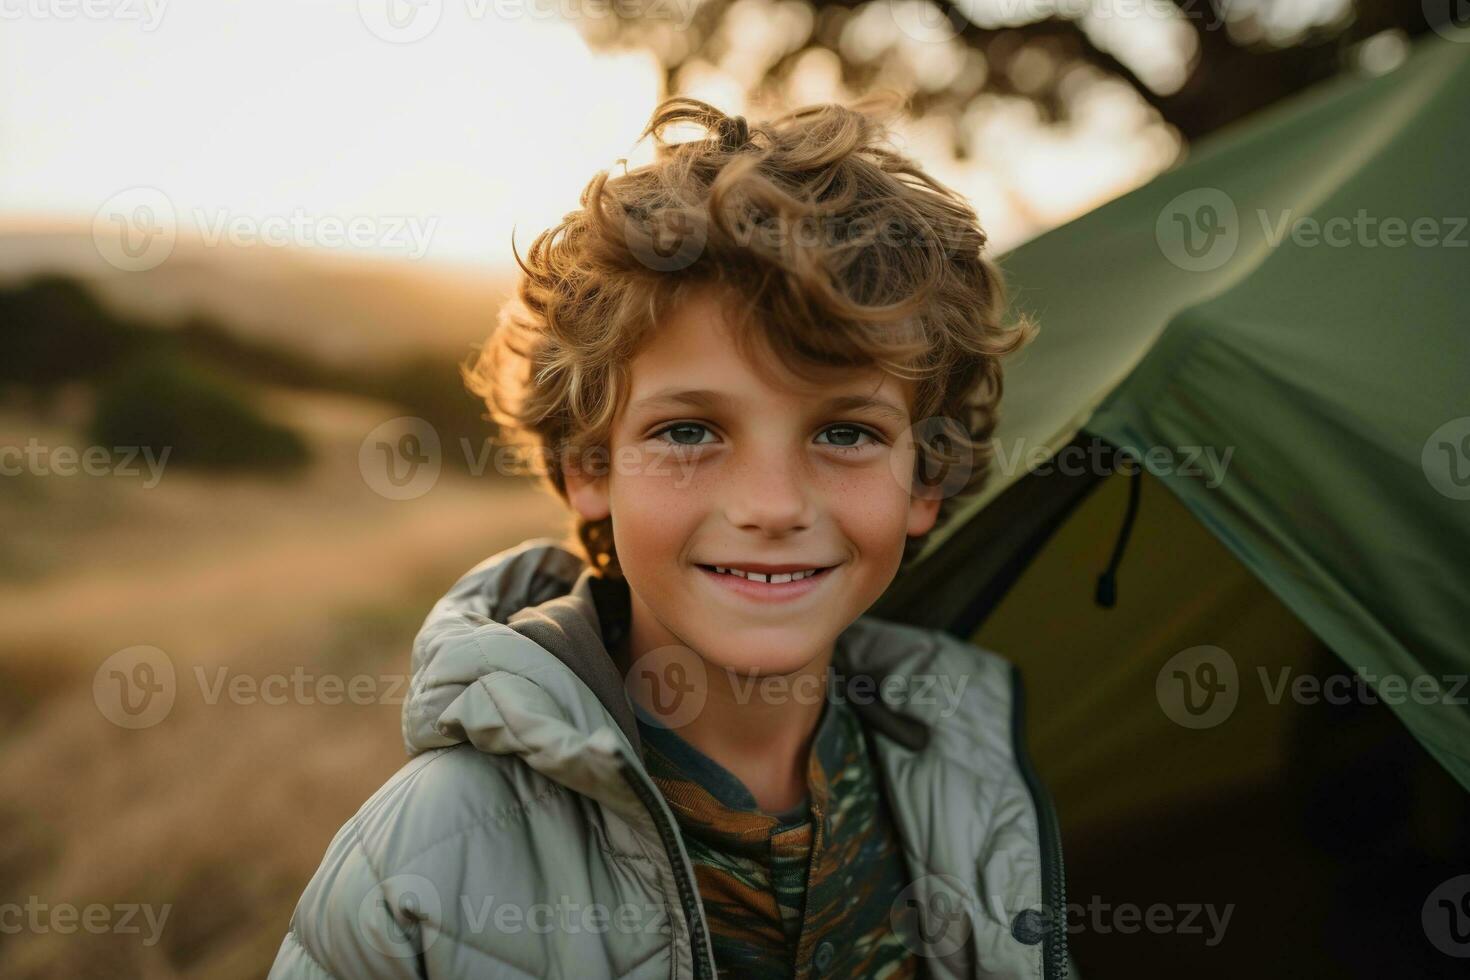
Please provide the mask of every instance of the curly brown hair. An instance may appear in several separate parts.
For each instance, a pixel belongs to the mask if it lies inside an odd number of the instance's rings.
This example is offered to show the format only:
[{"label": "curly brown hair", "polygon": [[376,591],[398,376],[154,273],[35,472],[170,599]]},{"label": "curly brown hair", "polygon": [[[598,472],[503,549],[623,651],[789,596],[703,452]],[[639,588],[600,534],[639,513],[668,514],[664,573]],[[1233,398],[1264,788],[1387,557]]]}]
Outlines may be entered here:
[{"label": "curly brown hair", "polygon": [[[1005,288],[997,266],[983,253],[988,240],[968,202],[891,147],[887,119],[901,108],[886,92],[853,103],[810,105],[755,127],[698,99],[673,96],[659,105],[641,136],[655,139],[655,162],[614,177],[601,170],[582,191],[579,208],[536,237],[524,259],[516,297],[501,310],[495,331],[462,371],[468,388],[483,399],[504,443],[530,450],[552,490],[567,503],[566,466],[579,466],[576,447],[608,447],[613,421],[627,394],[630,362],[659,317],[697,287],[728,289],[740,347],[747,351],[759,341],[802,379],[837,366],[878,367],[914,382],[916,477],[943,495],[936,527],[987,479],[1002,387],[1001,358],[1028,343],[1038,328],[1024,317],[1004,327]],[[572,531],[587,561],[607,574],[620,575],[609,518],[586,522],[574,513]],[[672,124],[696,124],[705,138],[668,144],[663,131]],[[905,541],[905,564],[921,551],[927,535]],[[940,489],[924,477],[937,470],[952,479]]]}]

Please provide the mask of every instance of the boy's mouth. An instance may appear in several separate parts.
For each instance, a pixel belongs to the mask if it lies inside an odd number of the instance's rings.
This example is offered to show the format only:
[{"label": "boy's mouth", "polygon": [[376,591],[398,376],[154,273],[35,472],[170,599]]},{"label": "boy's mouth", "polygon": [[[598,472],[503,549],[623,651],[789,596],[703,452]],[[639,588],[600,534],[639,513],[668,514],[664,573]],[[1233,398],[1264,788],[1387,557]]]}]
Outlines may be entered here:
[{"label": "boy's mouth", "polygon": [[815,590],[828,578],[836,565],[802,567],[794,565],[764,566],[758,571],[756,566],[735,567],[698,564],[700,572],[716,585],[737,595],[760,601],[783,601],[797,598]]}]

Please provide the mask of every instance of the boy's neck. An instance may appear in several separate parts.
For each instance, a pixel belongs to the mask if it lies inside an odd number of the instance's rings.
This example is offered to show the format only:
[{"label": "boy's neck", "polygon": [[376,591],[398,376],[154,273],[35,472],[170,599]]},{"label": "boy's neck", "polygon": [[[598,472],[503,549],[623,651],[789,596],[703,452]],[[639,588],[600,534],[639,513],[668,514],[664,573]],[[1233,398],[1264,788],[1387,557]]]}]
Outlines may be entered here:
[{"label": "boy's neck", "polygon": [[[812,743],[827,694],[828,670],[834,648],[830,645],[826,652],[791,674],[766,678],[741,676],[704,661],[703,705],[687,722],[682,714],[676,717],[679,724],[670,726],[680,737],[741,780],[764,813],[789,810],[805,798],[808,788],[807,773]],[[630,624],[622,653],[630,665],[648,653],[680,643],[633,596]],[[644,704],[644,709],[659,717],[657,710]]]}]

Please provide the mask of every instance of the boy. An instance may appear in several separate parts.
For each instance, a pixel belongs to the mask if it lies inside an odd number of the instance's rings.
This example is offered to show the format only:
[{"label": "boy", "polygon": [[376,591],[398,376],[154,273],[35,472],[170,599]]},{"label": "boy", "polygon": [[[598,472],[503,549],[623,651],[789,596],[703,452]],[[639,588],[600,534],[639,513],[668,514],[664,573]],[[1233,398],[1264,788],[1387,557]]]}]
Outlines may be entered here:
[{"label": "boy", "polygon": [[[547,481],[573,511],[576,545],[534,538],[475,567],[433,608],[416,641],[403,732],[412,760],[341,829],[298,905],[272,977],[1060,977],[1067,968],[1059,846],[1024,763],[1009,665],[953,636],[864,616],[952,504],[980,485],[1001,388],[1000,358],[1025,343],[1034,327],[1002,328],[1003,288],[969,205],[885,145],[886,129],[867,107],[813,106],[756,128],[693,99],[664,102],[645,132],[661,142],[655,164],[589,184],[579,209],[536,239],[521,266],[526,276],[469,378],[506,435],[545,455]],[[708,137],[668,146],[661,134],[670,123],[699,123]],[[919,478],[941,464],[957,478],[935,486]]]}]

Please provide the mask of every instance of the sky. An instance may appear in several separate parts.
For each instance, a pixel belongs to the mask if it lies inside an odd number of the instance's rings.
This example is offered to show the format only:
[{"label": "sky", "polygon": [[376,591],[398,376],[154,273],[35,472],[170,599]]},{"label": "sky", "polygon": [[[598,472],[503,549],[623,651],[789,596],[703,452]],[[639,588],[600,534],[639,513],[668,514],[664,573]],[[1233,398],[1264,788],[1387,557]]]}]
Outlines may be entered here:
[{"label": "sky", "polygon": [[[649,146],[633,144],[660,96],[659,73],[651,53],[596,53],[558,9],[595,9],[563,0],[349,0],[0,0],[0,229],[100,220],[121,200],[134,207],[140,193],[184,234],[497,267],[509,262],[512,226],[520,247],[571,208],[597,170],[646,161]],[[1026,101],[995,102],[980,121],[987,147],[984,165],[951,160],[945,132],[921,122],[900,133],[901,144],[973,202],[1000,251],[1122,193],[1167,165],[1176,147],[1122,86],[1090,88],[1076,123],[1065,129],[1043,127]],[[731,112],[746,112],[741,86],[714,67],[691,75],[692,92]],[[796,89],[811,100],[844,96],[830,67],[814,61]]]}]

